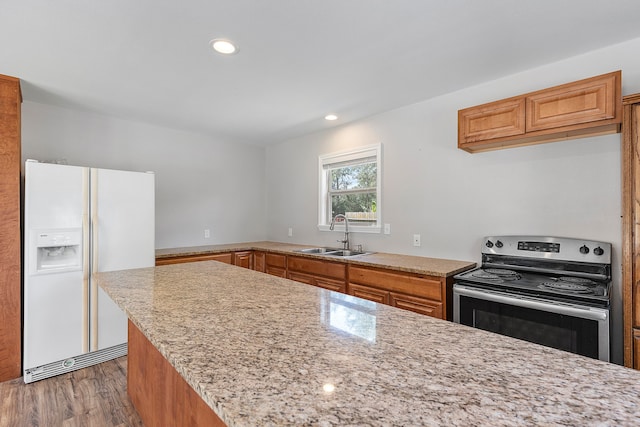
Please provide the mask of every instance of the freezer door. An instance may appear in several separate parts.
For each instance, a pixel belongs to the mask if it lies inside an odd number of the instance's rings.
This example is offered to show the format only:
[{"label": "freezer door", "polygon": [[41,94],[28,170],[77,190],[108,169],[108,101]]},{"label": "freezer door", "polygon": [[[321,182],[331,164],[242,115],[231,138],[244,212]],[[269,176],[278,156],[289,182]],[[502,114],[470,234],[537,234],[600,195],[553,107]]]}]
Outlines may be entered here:
[{"label": "freezer door", "polygon": [[[77,252],[84,249],[83,216],[88,214],[88,207],[83,200],[83,181],[88,178],[88,169],[80,167],[40,163],[28,161],[25,166],[24,292],[24,340],[23,368],[28,369],[81,354],[88,350],[88,283],[83,282],[84,273],[82,269],[85,259]],[[52,260],[66,258],[64,267],[54,268],[56,262],[43,260],[45,256]]]},{"label": "freezer door", "polygon": [[[155,266],[155,219],[154,174],[135,172],[100,169],[91,169],[92,250],[92,272],[101,272]],[[91,321],[92,339],[92,350],[101,350],[127,341],[127,317],[101,288],[100,290],[92,281],[91,291],[92,317]]]}]

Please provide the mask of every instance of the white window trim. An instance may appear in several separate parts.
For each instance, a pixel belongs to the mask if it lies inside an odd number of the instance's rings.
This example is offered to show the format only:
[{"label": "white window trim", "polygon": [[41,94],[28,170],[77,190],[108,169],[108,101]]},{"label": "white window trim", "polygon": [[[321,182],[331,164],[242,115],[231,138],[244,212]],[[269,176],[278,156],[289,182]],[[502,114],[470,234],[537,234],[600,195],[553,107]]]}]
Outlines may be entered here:
[{"label": "white window trim", "polygon": [[[381,233],[382,225],[382,143],[376,144],[339,152],[321,155],[318,158],[318,229],[321,231],[331,231],[329,228],[331,220],[327,214],[327,207],[328,181],[325,177],[324,165],[334,163],[343,162],[360,158],[371,157],[376,157],[377,167],[376,187],[377,187],[376,201],[377,211],[377,220],[375,225],[365,226],[349,225],[349,232],[368,233]],[[345,226],[337,223],[333,231],[340,231],[344,232]]]}]

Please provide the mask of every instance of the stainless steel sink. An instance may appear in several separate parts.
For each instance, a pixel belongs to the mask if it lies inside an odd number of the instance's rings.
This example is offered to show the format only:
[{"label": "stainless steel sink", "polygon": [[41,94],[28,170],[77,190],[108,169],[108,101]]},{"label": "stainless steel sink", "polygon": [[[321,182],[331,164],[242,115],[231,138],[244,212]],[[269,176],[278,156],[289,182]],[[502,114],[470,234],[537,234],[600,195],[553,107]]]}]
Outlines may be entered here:
[{"label": "stainless steel sink", "polygon": [[342,250],[335,248],[317,247],[319,248],[315,248],[301,249],[296,251],[298,252],[310,254],[317,254],[324,255],[340,251]]},{"label": "stainless steel sink", "polygon": [[350,250],[338,250],[338,251],[327,253],[327,255],[334,256],[347,257],[367,254],[367,252],[356,251]]},{"label": "stainless steel sink", "polygon": [[342,257],[349,257],[353,256],[369,254],[370,252],[346,250],[336,248],[320,247],[315,248],[311,248],[303,249],[296,250],[296,252],[319,255],[333,256]]}]

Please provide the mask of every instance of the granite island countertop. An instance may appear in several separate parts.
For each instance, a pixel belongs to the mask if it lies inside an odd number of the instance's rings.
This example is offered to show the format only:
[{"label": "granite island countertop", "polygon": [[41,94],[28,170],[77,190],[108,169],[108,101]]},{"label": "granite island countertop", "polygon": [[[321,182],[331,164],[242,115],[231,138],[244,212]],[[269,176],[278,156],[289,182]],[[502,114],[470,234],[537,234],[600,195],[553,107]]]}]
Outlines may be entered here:
[{"label": "granite island countertop", "polygon": [[369,426],[529,426],[533,425],[614,426],[637,425],[640,421],[640,372],[623,367],[402,310],[215,261],[208,261],[97,274],[98,284],[121,306],[136,326],[223,421],[230,426],[301,425],[328,426],[354,425]]},{"label": "granite island countertop", "polygon": [[378,252],[374,252],[352,257],[337,257],[300,253],[299,249],[311,248],[317,246],[264,241],[251,242],[188,247],[156,249],[156,259],[163,259],[181,256],[191,256],[212,254],[236,251],[254,250],[306,257],[363,266],[382,268],[441,277],[450,277],[456,274],[470,269],[476,266],[475,262],[397,254]]}]

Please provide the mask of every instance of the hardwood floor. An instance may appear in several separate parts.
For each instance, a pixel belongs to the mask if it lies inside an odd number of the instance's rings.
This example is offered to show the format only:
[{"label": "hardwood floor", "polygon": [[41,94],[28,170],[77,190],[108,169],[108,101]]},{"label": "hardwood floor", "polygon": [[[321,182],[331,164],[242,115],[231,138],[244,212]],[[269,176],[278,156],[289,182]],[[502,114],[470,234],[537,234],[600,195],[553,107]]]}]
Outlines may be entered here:
[{"label": "hardwood floor", "polygon": [[0,383],[0,427],[54,427],[61,426],[66,427],[139,426],[143,425],[127,394],[126,388],[127,378],[127,360],[125,356],[117,359],[77,371],[25,385],[22,378]]}]

